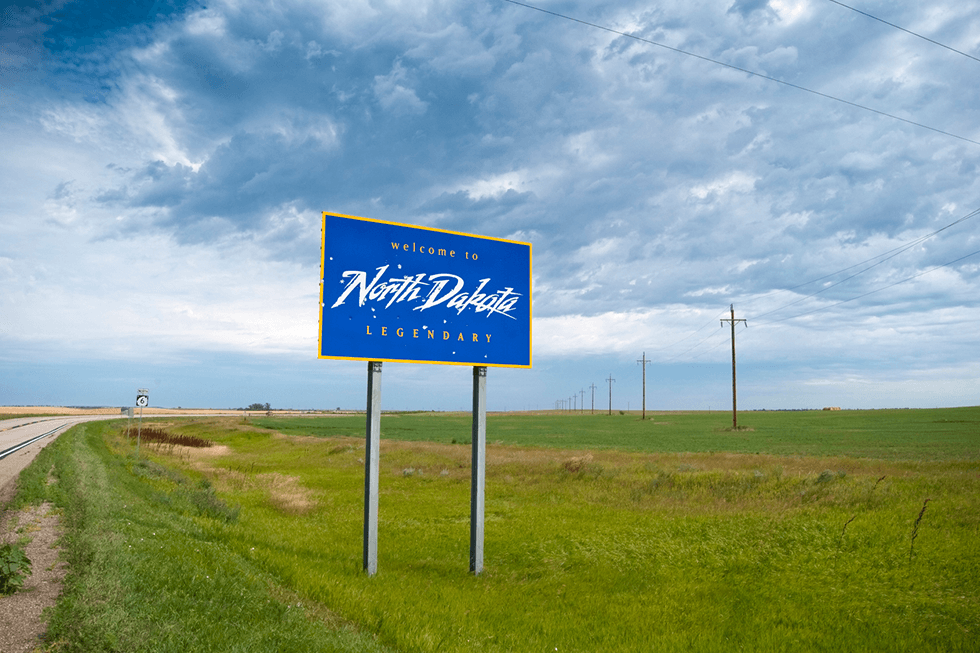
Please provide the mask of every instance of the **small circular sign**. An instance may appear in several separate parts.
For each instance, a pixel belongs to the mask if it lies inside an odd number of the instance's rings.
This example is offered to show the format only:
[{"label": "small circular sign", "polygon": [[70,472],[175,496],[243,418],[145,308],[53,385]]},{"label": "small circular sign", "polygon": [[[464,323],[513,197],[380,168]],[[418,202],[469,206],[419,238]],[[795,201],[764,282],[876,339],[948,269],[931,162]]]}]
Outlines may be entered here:
[{"label": "small circular sign", "polygon": [[139,395],[136,402],[138,407],[146,407],[148,404],[148,395]]}]

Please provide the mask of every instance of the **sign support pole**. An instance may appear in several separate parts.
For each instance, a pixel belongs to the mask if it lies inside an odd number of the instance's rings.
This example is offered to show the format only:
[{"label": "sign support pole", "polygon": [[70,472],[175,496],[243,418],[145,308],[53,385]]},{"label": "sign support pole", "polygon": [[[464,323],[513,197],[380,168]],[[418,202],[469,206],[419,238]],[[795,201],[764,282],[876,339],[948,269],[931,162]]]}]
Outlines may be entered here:
[{"label": "sign support pole", "polygon": [[143,411],[144,406],[148,405],[148,394],[149,390],[145,388],[139,388],[137,391],[137,404],[140,409],[136,450],[136,455],[139,459],[140,451],[141,427]]},{"label": "sign support pole", "polygon": [[368,373],[367,390],[365,468],[364,530],[363,539],[363,567],[370,577],[377,573],[377,550],[379,491],[381,390],[382,361],[370,361],[367,368]]},{"label": "sign support pole", "polygon": [[487,368],[483,366],[473,366],[472,450],[471,471],[471,517],[470,540],[470,572],[479,575],[483,569],[485,498],[486,418],[486,382]]}]

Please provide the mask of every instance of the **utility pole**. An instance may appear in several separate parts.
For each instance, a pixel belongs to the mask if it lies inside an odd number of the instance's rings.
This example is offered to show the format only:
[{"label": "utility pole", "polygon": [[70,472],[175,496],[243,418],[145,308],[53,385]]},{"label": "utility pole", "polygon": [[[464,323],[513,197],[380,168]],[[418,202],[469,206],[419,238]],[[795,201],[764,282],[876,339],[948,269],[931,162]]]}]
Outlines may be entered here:
[{"label": "utility pole", "polygon": [[591,414],[594,414],[594,409],[595,389],[598,387],[593,383],[589,386],[592,392]]},{"label": "utility pole", "polygon": [[580,411],[584,413],[584,389],[583,389],[581,390],[580,391],[581,398]]},{"label": "utility pole", "polygon": [[636,362],[642,364],[643,373],[642,378],[642,419],[645,420],[645,373],[646,365],[652,362],[645,358],[645,352],[643,352],[642,359]]},{"label": "utility pole", "polygon": [[733,397],[733,430],[737,430],[737,402],[736,379],[736,359],[735,336],[735,326],[737,322],[742,322],[747,326],[747,321],[744,319],[735,319],[733,304],[730,306],[731,314],[731,318],[720,320],[722,328],[727,320],[731,325],[732,361],[732,375]]},{"label": "utility pole", "polygon": [[612,393],[612,383],[616,381],[612,377],[610,373],[610,377],[606,380],[609,384],[609,415],[611,415],[611,411],[612,405],[611,401]]}]

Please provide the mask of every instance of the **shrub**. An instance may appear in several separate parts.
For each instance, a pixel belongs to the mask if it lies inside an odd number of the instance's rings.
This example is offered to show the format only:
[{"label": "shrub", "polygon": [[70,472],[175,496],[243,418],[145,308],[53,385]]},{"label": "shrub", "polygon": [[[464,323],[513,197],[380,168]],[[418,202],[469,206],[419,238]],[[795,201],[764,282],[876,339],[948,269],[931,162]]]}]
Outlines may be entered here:
[{"label": "shrub", "polygon": [[136,440],[138,436],[143,443],[159,443],[169,445],[175,445],[199,448],[204,448],[213,446],[213,442],[210,440],[194,436],[171,433],[162,429],[150,427],[139,429],[132,429],[131,427],[125,430],[127,436],[132,440]]},{"label": "shrub", "polygon": [[31,571],[31,563],[22,547],[10,543],[0,546],[0,595],[12,594],[21,588],[24,582]]}]

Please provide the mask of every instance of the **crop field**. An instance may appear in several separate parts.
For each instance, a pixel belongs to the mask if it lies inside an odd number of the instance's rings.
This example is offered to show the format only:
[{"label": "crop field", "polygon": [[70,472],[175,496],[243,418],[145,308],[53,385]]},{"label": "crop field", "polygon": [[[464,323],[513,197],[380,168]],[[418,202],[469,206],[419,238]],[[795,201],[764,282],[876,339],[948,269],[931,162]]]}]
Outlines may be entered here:
[{"label": "crop field", "polygon": [[[488,443],[583,450],[615,450],[656,453],[704,453],[719,452],[797,456],[840,456],[889,460],[925,460],[980,459],[980,408],[957,408],[937,410],[803,411],[753,412],[740,414],[738,431],[731,431],[731,412],[649,413],[645,422],[636,411],[630,414],[551,413],[531,414],[522,413],[490,414],[487,425]],[[469,441],[472,420],[469,413],[398,413],[383,416],[383,437],[396,440],[442,443]],[[292,435],[364,437],[365,421],[364,415],[321,418],[253,418],[250,423]]]},{"label": "crop field", "polygon": [[[364,417],[153,420],[153,428],[212,446],[144,443],[140,460],[120,424],[88,424],[63,437],[30,470],[18,501],[46,498],[62,503],[80,542],[91,540],[53,620],[51,636],[63,650],[642,651],[977,651],[980,629],[980,408],[933,410],[745,413],[734,433],[726,413],[613,414],[491,414],[488,419],[485,572],[469,575],[470,418],[468,414],[402,413],[382,416],[378,575],[368,578],[361,569]],[[112,534],[110,546],[91,529]]]}]

